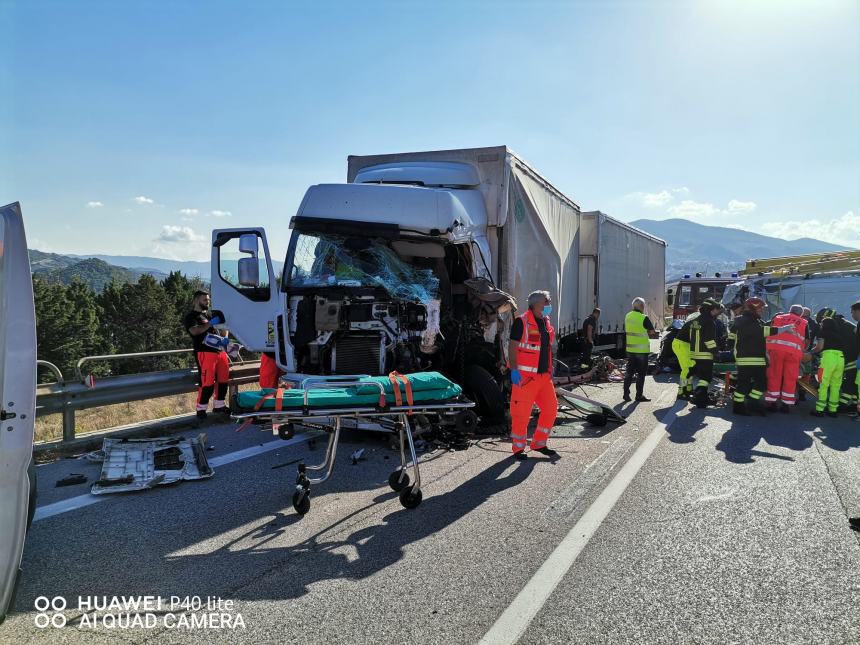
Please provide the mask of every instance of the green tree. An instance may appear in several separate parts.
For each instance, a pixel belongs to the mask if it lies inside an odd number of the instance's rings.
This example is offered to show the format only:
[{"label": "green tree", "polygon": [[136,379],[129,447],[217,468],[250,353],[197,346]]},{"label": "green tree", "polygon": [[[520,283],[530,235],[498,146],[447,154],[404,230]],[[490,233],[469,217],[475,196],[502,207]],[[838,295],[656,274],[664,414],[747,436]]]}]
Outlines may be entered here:
[{"label": "green tree", "polygon": [[[41,278],[34,278],[33,283],[37,325],[37,336],[38,358],[56,364],[67,378],[72,377],[76,363],[82,357],[103,352],[106,347],[101,336],[99,326],[99,310],[94,292],[81,280],[76,279],[68,286],[58,283],[52,283]],[[49,381],[53,379],[49,372],[41,372],[41,381]]]}]

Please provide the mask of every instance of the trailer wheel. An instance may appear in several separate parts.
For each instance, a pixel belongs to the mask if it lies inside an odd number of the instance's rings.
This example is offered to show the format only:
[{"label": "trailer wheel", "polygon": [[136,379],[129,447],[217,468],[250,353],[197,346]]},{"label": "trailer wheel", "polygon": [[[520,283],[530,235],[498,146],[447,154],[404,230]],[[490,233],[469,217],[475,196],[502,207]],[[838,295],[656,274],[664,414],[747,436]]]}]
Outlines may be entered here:
[{"label": "trailer wheel", "polygon": [[464,378],[464,387],[468,395],[475,400],[477,413],[481,419],[482,425],[498,425],[503,423],[505,419],[506,401],[502,390],[491,374],[484,368],[479,365],[473,364],[466,368]]}]

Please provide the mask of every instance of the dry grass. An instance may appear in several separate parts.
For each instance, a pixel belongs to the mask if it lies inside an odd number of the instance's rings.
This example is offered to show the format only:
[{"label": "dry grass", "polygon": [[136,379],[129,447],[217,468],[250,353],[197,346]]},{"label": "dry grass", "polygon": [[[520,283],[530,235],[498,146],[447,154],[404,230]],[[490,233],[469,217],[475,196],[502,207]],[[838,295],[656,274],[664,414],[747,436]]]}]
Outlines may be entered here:
[{"label": "dry grass", "polygon": [[[77,434],[105,430],[120,426],[194,412],[197,392],[117,404],[77,411],[75,417]],[[52,414],[37,418],[35,426],[35,441],[51,441],[62,437],[62,414]],[[257,384],[240,385],[240,390],[259,389]]]}]

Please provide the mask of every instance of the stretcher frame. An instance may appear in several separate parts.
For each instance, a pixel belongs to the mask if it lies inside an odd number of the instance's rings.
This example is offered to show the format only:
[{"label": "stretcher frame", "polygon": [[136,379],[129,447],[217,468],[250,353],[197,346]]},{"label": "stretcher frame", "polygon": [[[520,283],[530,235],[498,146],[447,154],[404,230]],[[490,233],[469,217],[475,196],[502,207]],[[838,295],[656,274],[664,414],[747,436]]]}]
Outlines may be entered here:
[{"label": "stretcher frame", "polygon": [[[326,431],[328,438],[324,459],[320,464],[310,465],[300,462],[292,501],[294,509],[302,516],[310,510],[310,489],[312,485],[322,484],[330,478],[334,470],[343,418],[385,418],[393,422],[393,430],[399,438],[400,467],[391,473],[388,482],[392,490],[399,493],[400,504],[407,508],[416,508],[422,500],[420,471],[413,434],[409,419],[411,415],[426,413],[441,415],[452,415],[475,407],[475,403],[467,400],[444,402],[418,402],[411,405],[373,406],[368,405],[316,408],[310,407],[310,394],[312,390],[332,387],[373,386],[379,388],[381,401],[385,401],[385,388],[380,382],[362,381],[368,375],[285,377],[284,380],[296,383],[303,392],[303,405],[301,409],[263,410],[231,413],[231,418],[238,422],[252,423],[268,421],[281,438],[289,438],[293,433],[280,433],[279,426],[305,422],[310,422]],[[309,477],[308,471],[323,472],[320,477]],[[411,480],[407,470],[413,471]]]}]

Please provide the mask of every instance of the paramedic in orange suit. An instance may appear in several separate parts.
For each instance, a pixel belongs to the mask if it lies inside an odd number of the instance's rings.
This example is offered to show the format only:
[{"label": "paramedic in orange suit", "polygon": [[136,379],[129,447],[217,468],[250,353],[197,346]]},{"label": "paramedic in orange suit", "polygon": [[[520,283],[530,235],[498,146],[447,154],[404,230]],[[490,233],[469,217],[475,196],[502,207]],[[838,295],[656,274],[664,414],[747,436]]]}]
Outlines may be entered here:
[{"label": "paramedic in orange suit", "polygon": [[263,352],[260,357],[261,361],[259,377],[259,383],[261,388],[266,388],[270,389],[278,387],[278,382],[280,378],[284,373],[277,365],[274,353]]},{"label": "paramedic in orange suit", "polygon": [[540,411],[536,430],[531,443],[531,450],[553,458],[558,454],[547,446],[548,437],[556,419],[558,405],[552,378],[552,350],[555,334],[549,318],[552,312],[551,297],[547,291],[536,291],[528,296],[528,310],[514,321],[511,329],[508,355],[512,385],[510,408],[512,425],[512,448],[514,457],[519,460],[526,459],[527,430],[533,407],[537,405]]}]

